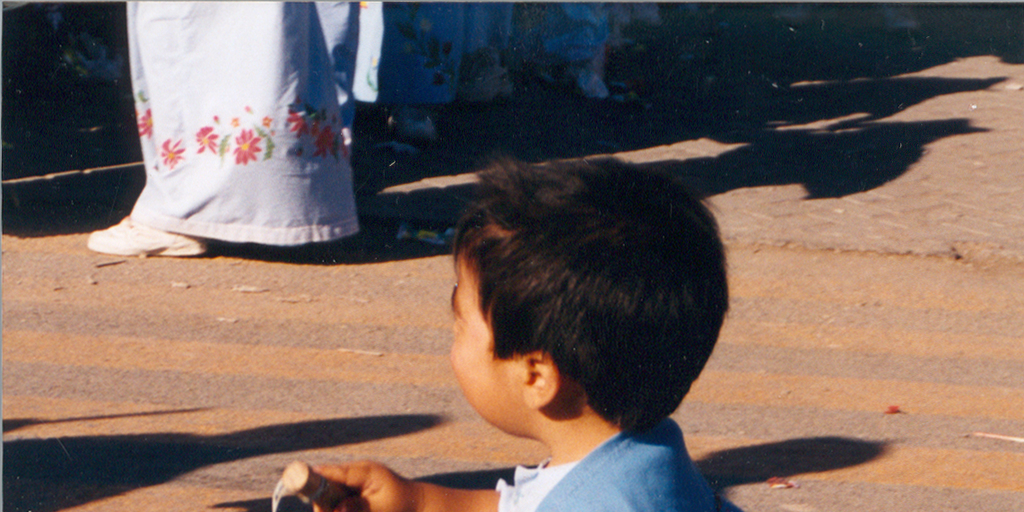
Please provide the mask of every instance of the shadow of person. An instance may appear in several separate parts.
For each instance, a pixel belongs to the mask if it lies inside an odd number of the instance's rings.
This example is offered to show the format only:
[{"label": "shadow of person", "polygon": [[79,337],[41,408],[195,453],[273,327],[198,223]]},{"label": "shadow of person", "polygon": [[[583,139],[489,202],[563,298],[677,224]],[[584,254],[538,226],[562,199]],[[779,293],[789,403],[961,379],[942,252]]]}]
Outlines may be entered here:
[{"label": "shadow of person", "polygon": [[962,93],[987,90],[1007,80],[1003,77],[984,78],[891,77],[871,80],[854,80],[843,82],[811,82],[793,85],[780,91],[774,91],[757,100],[745,100],[761,107],[748,109],[743,113],[751,126],[760,126],[766,129],[778,129],[780,121],[786,125],[797,125],[857,115],[864,116],[854,122],[873,121],[890,117],[933,98]]},{"label": "shadow of person", "polygon": [[673,160],[634,164],[642,168],[664,171],[677,176],[692,189],[704,196],[712,196],[743,188],[777,185],[801,184],[807,192],[805,199],[836,198],[874,189],[902,176],[923,155],[927,144],[942,138],[986,131],[971,126],[967,119],[946,120],[904,123],[844,123],[823,129],[797,129],[766,132],[748,144],[716,156],[682,160]]},{"label": "shadow of person", "polygon": [[[4,510],[46,512],[65,509],[124,493],[138,488],[161,484],[184,474],[211,465],[265,455],[338,446],[403,435],[435,427],[444,420],[436,415],[394,415],[324,420],[268,426],[220,435],[207,436],[173,433],[22,439],[4,441],[3,474]],[[34,420],[12,420],[16,426]]]}]

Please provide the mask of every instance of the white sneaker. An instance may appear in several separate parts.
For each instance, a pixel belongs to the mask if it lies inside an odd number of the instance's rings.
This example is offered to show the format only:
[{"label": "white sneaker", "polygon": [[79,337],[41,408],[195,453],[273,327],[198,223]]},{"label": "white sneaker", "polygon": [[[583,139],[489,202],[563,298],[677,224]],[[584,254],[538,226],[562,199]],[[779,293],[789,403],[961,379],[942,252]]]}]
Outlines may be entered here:
[{"label": "white sneaker", "polygon": [[128,217],[118,224],[105,230],[93,232],[89,237],[87,246],[90,250],[101,253],[125,256],[193,256],[200,255],[206,252],[206,245],[203,241],[187,236],[165,232],[135,223]]}]

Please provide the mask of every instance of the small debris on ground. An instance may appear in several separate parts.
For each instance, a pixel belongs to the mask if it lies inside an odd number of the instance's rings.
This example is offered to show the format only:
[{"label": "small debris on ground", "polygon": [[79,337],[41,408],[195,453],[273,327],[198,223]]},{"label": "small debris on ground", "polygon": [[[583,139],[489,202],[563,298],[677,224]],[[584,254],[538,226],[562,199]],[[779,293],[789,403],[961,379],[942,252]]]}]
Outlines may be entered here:
[{"label": "small debris on ground", "polygon": [[766,482],[771,489],[778,489],[799,488],[799,484],[795,482],[782,477],[771,477]]},{"label": "small debris on ground", "polygon": [[438,231],[423,229],[416,229],[404,222],[400,224],[396,239],[401,240],[412,239],[431,244],[442,246],[451,242],[455,235],[455,228],[449,228],[442,232]]},{"label": "small debris on ground", "polygon": [[365,355],[379,357],[384,355],[383,352],[353,349],[339,348],[338,350],[339,352],[350,353],[360,355]]},{"label": "small debris on ground", "polygon": [[263,288],[254,286],[242,285],[237,285],[232,288],[232,291],[243,293],[261,293],[269,291],[267,288]]},{"label": "small debris on ground", "polygon": [[982,432],[975,432],[970,435],[977,437],[981,437],[1000,440],[1015,442],[1020,443],[1024,443],[1024,437],[1006,436],[1007,435],[994,434]]}]

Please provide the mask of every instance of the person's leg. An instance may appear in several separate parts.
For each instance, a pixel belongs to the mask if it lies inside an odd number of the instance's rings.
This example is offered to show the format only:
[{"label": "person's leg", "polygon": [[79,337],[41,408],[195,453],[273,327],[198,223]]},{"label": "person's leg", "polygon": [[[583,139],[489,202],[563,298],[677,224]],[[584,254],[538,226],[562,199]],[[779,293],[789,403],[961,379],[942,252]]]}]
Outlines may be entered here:
[{"label": "person's leg", "polygon": [[[143,3],[129,3],[129,31],[131,35],[132,75],[148,182],[131,213],[130,223],[198,239],[278,245],[297,245],[340,238],[358,231],[347,140],[331,63],[315,4],[247,3]],[[162,254],[156,248],[125,247],[120,253]],[[103,241],[102,231],[91,237]]]},{"label": "person's leg", "polygon": [[383,6],[381,2],[359,3],[358,16],[359,29],[353,95],[359,102],[372,103],[376,102],[379,91],[379,66],[384,33]]},{"label": "person's leg", "polygon": [[513,3],[474,3],[465,5],[465,51],[462,59],[458,89],[458,97],[464,101],[473,102],[487,102],[499,97],[507,97],[513,93],[513,85],[503,58],[503,53],[508,49],[512,26],[512,17]]},{"label": "person's leg", "polygon": [[383,33],[378,71],[379,92],[376,98],[377,103],[388,107],[391,111],[388,122],[390,130],[397,139],[420,144],[432,142],[437,136],[433,118],[437,115],[435,106],[449,104],[455,99],[459,79],[458,74],[464,46],[464,16],[466,5],[457,3],[384,3],[383,8]]}]

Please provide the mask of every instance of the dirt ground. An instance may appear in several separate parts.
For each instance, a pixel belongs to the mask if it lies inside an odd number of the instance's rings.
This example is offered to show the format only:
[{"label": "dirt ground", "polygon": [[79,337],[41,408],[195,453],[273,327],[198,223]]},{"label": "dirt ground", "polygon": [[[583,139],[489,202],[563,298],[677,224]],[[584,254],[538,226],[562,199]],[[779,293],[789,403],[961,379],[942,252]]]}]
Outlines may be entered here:
[{"label": "dirt ground", "polygon": [[[293,459],[323,462],[375,457],[405,474],[463,486],[490,485],[512,465],[537,462],[545,455],[538,445],[510,438],[485,424],[462,399],[447,364],[451,257],[439,256],[352,265],[314,265],[225,256],[199,259],[117,259],[87,252],[83,234],[38,238],[3,237],[4,493],[7,510],[118,510],[142,508],[269,510],[269,494],[281,469]],[[1022,351],[1024,267],[988,267],[947,259],[730,245],[732,308],[719,345],[707,369],[674,418],[683,426],[692,455],[713,484],[746,510],[1015,511],[1024,503],[1020,474],[1024,445],[971,435],[976,432],[1019,436],[1024,429],[1024,355]],[[786,477],[800,487],[776,490],[764,483],[771,477]]]}]

